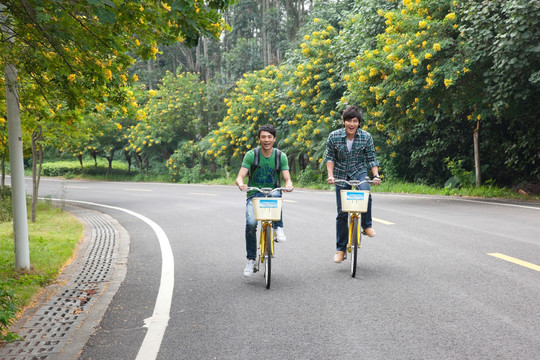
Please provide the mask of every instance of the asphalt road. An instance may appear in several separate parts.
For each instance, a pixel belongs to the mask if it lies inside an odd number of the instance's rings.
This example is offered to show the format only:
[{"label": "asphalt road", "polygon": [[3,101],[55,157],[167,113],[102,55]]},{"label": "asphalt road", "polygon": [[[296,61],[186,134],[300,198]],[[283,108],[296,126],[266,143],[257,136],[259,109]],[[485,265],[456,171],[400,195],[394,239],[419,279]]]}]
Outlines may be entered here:
[{"label": "asphalt road", "polygon": [[[114,183],[42,179],[40,195],[69,200],[82,200],[129,210],[152,220],[162,228],[168,239],[174,260],[174,288],[167,327],[156,359],[535,359],[540,358],[540,203],[485,201],[471,199],[374,193],[373,213],[377,237],[363,239],[356,278],[351,278],[348,263],[336,264],[332,261],[335,250],[335,194],[330,191],[297,190],[286,195],[283,208],[287,243],[276,245],[276,257],[272,263],[272,288],[267,290],[261,273],[248,280],[243,277],[245,262],[244,221],[245,195],[235,187],[141,183]],[[82,349],[79,359],[135,359],[147,332],[144,321],[152,316],[161,281],[162,254],[156,232],[138,218],[123,211],[90,206],[117,219],[130,233],[130,248],[127,274],[101,321],[99,328]]]}]

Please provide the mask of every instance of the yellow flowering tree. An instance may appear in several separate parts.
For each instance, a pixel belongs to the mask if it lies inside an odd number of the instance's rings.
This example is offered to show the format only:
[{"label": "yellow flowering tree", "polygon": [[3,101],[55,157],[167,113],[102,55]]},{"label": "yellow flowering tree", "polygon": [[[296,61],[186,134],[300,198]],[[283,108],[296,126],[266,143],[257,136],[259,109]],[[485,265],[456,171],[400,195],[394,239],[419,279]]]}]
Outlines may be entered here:
[{"label": "yellow flowering tree", "polygon": [[[478,83],[469,84],[469,61],[458,49],[459,32],[453,4],[445,1],[433,0],[404,0],[401,7],[392,11],[378,10],[379,15],[385,19],[386,30],[377,37],[377,48],[363,52],[351,66],[353,73],[348,84],[347,102],[358,103],[367,110],[366,119],[378,128],[388,132],[387,145],[399,147],[386,150],[384,159],[398,176],[431,181],[444,181],[447,171],[442,155],[445,150],[456,155],[470,148],[475,123],[467,122],[467,115],[474,116],[474,103],[482,93],[477,91]],[[411,172],[409,168],[417,170]]]},{"label": "yellow flowering tree", "polygon": [[285,82],[286,102],[279,108],[278,115],[289,125],[288,136],[278,145],[286,150],[289,157],[298,159],[302,168],[309,164],[316,169],[322,161],[328,135],[334,129],[340,118],[336,105],[340,100],[345,89],[345,83],[338,73],[338,65],[334,58],[332,44],[338,34],[337,29],[326,20],[318,18],[314,18],[309,26],[305,28],[308,32],[303,37],[299,47],[292,52],[286,61],[289,71]]},{"label": "yellow flowering tree", "polygon": [[278,134],[278,140],[283,137],[287,130],[279,111],[284,102],[282,90],[284,71],[283,67],[269,66],[259,71],[244,74],[243,78],[237,81],[235,89],[230,93],[225,101],[227,108],[227,114],[214,130],[198,145],[209,159],[213,158],[226,167],[230,166],[234,161],[241,161],[247,151],[257,146],[256,131],[262,124],[271,124],[276,127]]},{"label": "yellow flowering tree", "polygon": [[[216,121],[209,107],[207,99],[207,85],[202,82],[197,74],[189,73],[183,73],[176,75],[169,73],[163,78],[158,90],[150,90],[146,92],[148,100],[139,113],[138,123],[130,129],[128,137],[130,142],[127,148],[135,153],[138,159],[143,159],[143,166],[147,168],[148,159],[155,159],[157,164],[161,164],[166,160],[170,173],[178,164],[171,164],[169,158],[174,152],[186,157],[191,157],[193,153],[184,151],[185,143],[198,140],[205,136]],[[178,160],[178,155],[174,158],[183,163],[186,159]]]}]

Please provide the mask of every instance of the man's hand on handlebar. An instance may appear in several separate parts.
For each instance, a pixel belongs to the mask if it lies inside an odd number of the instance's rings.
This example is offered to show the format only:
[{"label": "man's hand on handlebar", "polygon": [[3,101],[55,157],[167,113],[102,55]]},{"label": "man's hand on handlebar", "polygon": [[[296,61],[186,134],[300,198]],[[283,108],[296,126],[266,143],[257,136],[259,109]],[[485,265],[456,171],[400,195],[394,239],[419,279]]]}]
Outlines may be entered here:
[{"label": "man's hand on handlebar", "polygon": [[327,180],[328,184],[334,184],[335,182],[335,178],[333,177],[328,177]]},{"label": "man's hand on handlebar", "polygon": [[240,184],[242,185],[237,185],[241,192],[242,191],[246,191],[248,187],[248,185],[246,184]]}]

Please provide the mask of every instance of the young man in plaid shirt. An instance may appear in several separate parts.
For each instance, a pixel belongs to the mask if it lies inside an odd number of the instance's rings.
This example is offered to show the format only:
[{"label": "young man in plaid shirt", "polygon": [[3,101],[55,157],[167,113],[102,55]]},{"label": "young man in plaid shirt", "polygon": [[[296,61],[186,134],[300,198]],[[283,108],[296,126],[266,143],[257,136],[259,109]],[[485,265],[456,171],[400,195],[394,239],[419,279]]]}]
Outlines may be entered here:
[{"label": "young man in plaid shirt", "polygon": [[[381,184],[378,169],[379,164],[376,158],[375,150],[371,134],[359,128],[362,120],[362,112],[354,106],[347,106],[342,115],[344,128],[331,132],[328,138],[326,148],[325,156],[328,174],[327,182],[332,185],[336,179],[345,180],[364,180],[368,173],[368,167],[373,175],[373,185]],[[344,260],[348,237],[348,214],[342,211],[341,204],[340,190],[351,188],[345,184],[336,184],[337,217],[336,222],[336,252],[333,262],[340,263]],[[361,225],[365,234],[371,237],[375,236],[376,232],[373,228],[371,211],[372,207],[372,199],[370,194],[367,212],[361,215]],[[370,183],[362,183],[359,188],[363,190],[370,190]]]}]

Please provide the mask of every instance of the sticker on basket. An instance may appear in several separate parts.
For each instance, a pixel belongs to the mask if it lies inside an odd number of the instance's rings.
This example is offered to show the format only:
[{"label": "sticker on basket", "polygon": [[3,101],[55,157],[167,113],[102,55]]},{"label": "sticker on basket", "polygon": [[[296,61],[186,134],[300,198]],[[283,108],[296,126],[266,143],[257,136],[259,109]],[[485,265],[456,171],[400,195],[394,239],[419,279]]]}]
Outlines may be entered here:
[{"label": "sticker on basket", "polygon": [[278,206],[278,201],[276,200],[260,200],[259,205],[260,208],[277,208]]},{"label": "sticker on basket", "polygon": [[346,200],[355,201],[363,201],[365,197],[365,196],[364,192],[347,192],[347,195]]}]

